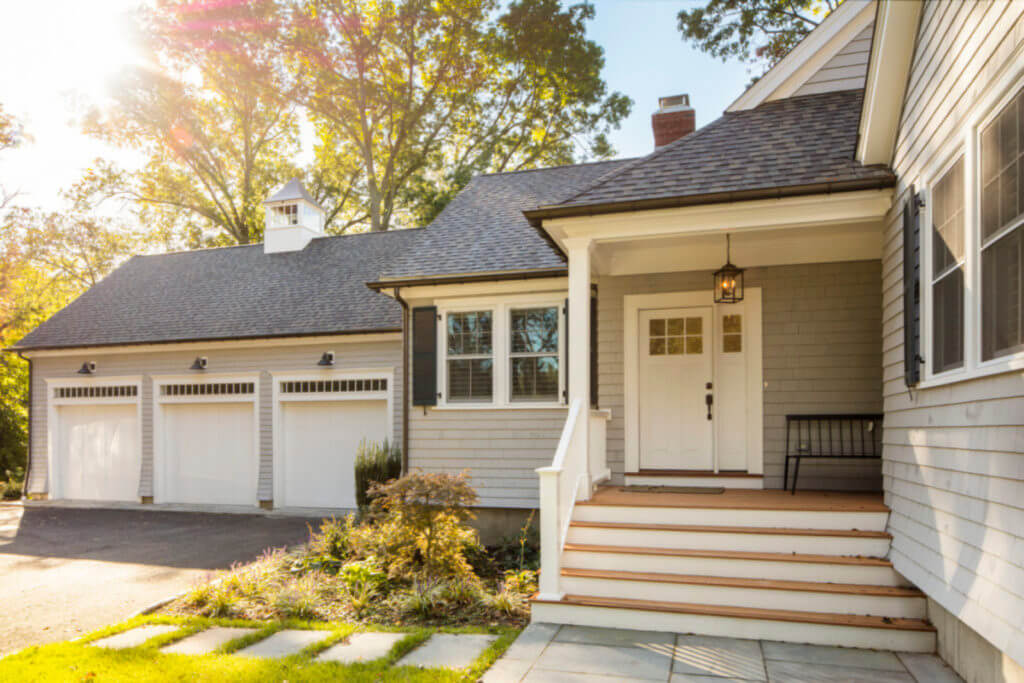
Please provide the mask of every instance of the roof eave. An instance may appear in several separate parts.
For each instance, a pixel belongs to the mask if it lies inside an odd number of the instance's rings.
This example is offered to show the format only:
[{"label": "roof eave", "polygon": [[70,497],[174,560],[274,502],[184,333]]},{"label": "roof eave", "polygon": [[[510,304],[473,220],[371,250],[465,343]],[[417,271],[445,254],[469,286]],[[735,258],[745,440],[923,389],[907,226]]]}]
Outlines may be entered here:
[{"label": "roof eave", "polygon": [[379,291],[399,287],[444,285],[449,284],[468,284],[472,283],[535,279],[554,277],[565,277],[567,273],[566,268],[548,268],[524,271],[509,271],[485,273],[467,273],[451,275],[413,277],[389,279],[367,282],[366,286],[375,291]]},{"label": "roof eave", "polygon": [[661,209],[681,208],[693,206],[801,196],[819,194],[828,194],[876,189],[886,189],[896,185],[896,177],[891,173],[885,178],[807,184],[708,194],[646,199],[572,206],[552,205],[522,212],[532,226],[540,230],[542,235],[551,240],[550,236],[542,227],[543,221],[548,219],[578,217]]}]

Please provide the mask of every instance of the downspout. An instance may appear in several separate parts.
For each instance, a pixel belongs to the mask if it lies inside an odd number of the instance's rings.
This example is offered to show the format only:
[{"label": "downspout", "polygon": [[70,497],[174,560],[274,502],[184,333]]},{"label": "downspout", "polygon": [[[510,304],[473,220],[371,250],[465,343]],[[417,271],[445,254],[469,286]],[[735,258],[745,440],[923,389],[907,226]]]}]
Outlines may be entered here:
[{"label": "downspout", "polygon": [[409,473],[409,455],[408,451],[409,443],[409,371],[409,308],[408,304],[401,296],[399,287],[394,287],[394,298],[399,302],[402,308],[402,407],[402,475]]},{"label": "downspout", "polygon": [[21,351],[17,352],[18,357],[27,362],[29,367],[28,390],[27,423],[27,437],[26,460],[22,493],[22,498],[27,498],[31,471],[32,457],[32,412],[33,408],[32,404],[33,386],[33,366],[31,358],[26,358]]}]

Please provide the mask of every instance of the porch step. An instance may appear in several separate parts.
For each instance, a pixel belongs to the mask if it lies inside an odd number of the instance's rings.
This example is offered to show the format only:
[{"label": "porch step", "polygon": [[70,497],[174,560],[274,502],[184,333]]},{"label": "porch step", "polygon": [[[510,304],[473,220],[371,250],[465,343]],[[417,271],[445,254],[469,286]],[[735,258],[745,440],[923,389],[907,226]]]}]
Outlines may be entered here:
[{"label": "porch step", "polygon": [[935,652],[935,630],[926,620],[717,605],[707,604],[604,597],[569,594],[557,601],[535,599],[532,604],[532,621],[628,629],[665,631],[751,639],[766,639],[815,644],[912,652]]},{"label": "porch step", "polygon": [[664,548],[708,549],[725,548],[738,551],[883,557],[888,553],[891,536],[883,531],[871,531],[836,529],[811,529],[738,526],[720,526],[602,521],[572,521],[566,541],[576,544],[607,545],[625,545]]},{"label": "porch step", "polygon": [[752,475],[745,472],[712,472],[669,470],[642,470],[635,473],[625,473],[624,478],[626,485],[647,486],[695,486],[699,487],[722,486],[728,488],[763,489],[763,475]]},{"label": "porch step", "polygon": [[[588,501],[578,502],[574,509],[572,521],[616,523],[649,524],[654,520],[659,524],[689,526],[707,526],[710,520],[717,526],[789,529],[856,530],[883,532],[888,518],[888,508],[859,510],[846,508],[805,509],[776,507],[762,507],[730,508],[711,505],[700,507],[698,502],[691,506],[682,506],[672,503],[673,498],[665,494],[653,494],[641,502],[626,504]],[[715,494],[694,494],[692,498],[714,498]],[[659,496],[666,499],[664,505],[658,502]]]},{"label": "porch step", "polygon": [[916,619],[926,617],[925,596],[915,588],[854,584],[845,584],[754,578],[741,578],[629,571],[613,571],[563,568],[561,587],[568,593],[593,597],[614,598],[627,595],[631,599],[782,610],[798,605],[807,610],[824,613],[872,615]]},{"label": "porch step", "polygon": [[890,562],[882,558],[795,553],[757,552],[709,549],[669,548],[567,543],[563,547],[562,567],[611,571],[634,571],[639,567],[658,573],[741,578],[760,578],[776,580],[820,581],[824,578],[833,583],[878,585],[883,586],[906,586],[906,582],[894,571]]}]

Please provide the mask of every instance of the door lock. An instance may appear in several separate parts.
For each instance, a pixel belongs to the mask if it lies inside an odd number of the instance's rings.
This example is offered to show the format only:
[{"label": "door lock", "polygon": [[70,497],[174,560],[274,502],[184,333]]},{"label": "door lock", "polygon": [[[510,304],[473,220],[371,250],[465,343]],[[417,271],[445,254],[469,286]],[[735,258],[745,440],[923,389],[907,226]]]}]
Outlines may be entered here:
[{"label": "door lock", "polygon": [[705,395],[705,399],[707,410],[707,419],[712,421],[712,414],[713,394],[709,393]]}]

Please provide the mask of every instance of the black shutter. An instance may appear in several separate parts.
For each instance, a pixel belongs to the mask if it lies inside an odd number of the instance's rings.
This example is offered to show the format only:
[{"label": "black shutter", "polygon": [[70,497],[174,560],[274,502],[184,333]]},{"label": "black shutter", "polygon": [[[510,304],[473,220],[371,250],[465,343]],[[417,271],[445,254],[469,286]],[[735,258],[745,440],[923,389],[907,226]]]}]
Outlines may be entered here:
[{"label": "black shutter", "polygon": [[569,386],[569,358],[570,354],[569,319],[569,301],[567,297],[564,301],[563,311],[564,319],[564,335],[565,339],[564,347],[565,351],[564,358],[564,388],[562,394],[563,400],[568,404]]},{"label": "black shutter", "polygon": [[591,298],[590,305],[590,399],[592,407],[598,408],[598,346],[597,341],[598,337],[597,332],[597,296]]},{"label": "black shutter", "polygon": [[906,201],[903,214],[904,266],[903,278],[904,292],[904,324],[905,384],[909,387],[916,385],[920,381],[921,367],[920,341],[920,204],[918,196],[911,186],[910,198]]},{"label": "black shutter", "polygon": [[437,307],[417,307],[412,310],[412,377],[413,381],[412,398],[412,406],[429,406],[437,404]]}]

